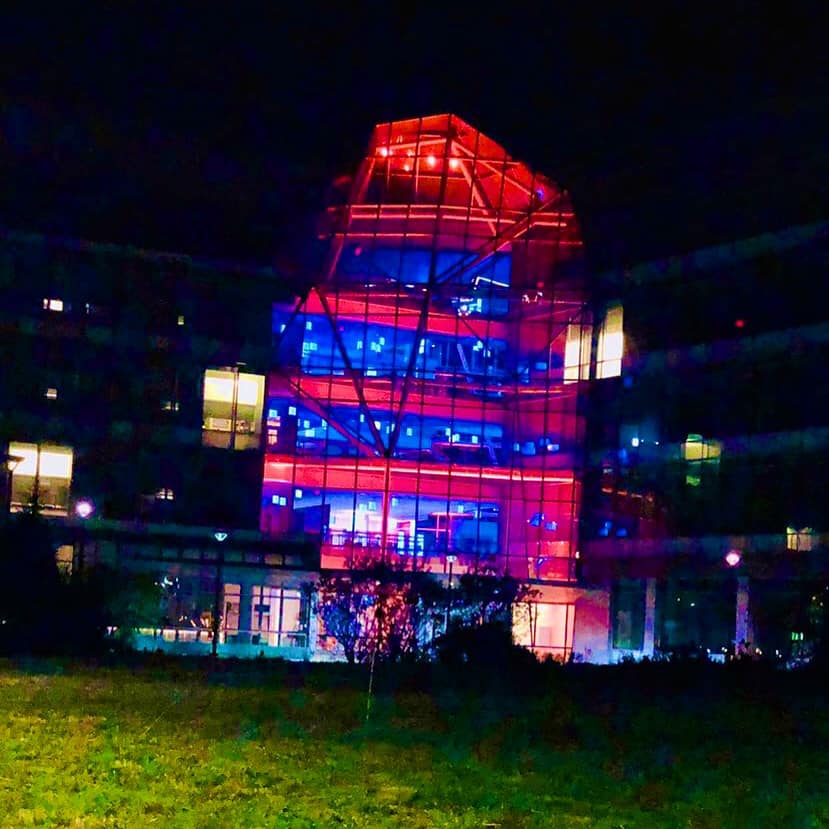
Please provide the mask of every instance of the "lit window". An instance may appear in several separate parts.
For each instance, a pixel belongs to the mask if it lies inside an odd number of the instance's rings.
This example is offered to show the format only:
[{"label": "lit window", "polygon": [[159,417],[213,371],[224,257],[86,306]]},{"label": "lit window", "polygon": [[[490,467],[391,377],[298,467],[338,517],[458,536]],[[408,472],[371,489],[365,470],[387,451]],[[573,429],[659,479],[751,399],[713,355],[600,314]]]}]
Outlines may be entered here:
[{"label": "lit window", "polygon": [[176,498],[173,490],[165,487],[160,489],[156,491],[155,496],[156,500],[165,501],[172,501]]},{"label": "lit window", "polygon": [[39,508],[48,514],[67,515],[73,464],[73,450],[68,447],[11,442],[9,446],[8,455],[22,459],[12,471],[11,509],[17,511],[29,505],[36,503]]},{"label": "lit window", "polygon": [[597,358],[597,371],[596,375],[599,379],[619,376],[621,372],[624,345],[623,326],[623,309],[621,304],[608,309],[606,315],[599,332]]},{"label": "lit window", "polygon": [[185,317],[182,315],[178,315],[177,321],[177,325],[180,326],[184,326],[185,324]]},{"label": "lit window", "polygon": [[704,439],[702,435],[696,434],[689,434],[686,440],[682,445],[682,459],[687,462],[686,477],[686,484],[690,486],[701,486],[703,470],[718,471],[722,447],[719,441],[708,439]]},{"label": "lit window", "polygon": [[787,549],[795,551],[807,551],[811,550],[813,546],[815,533],[813,529],[808,526],[798,530],[793,527],[789,526],[786,528],[787,544]]},{"label": "lit window", "polygon": [[179,402],[174,400],[166,400],[162,402],[162,410],[174,412],[178,412],[180,408]]},{"label": "lit window", "polygon": [[75,549],[72,544],[65,544],[58,547],[55,554],[55,559],[58,571],[66,575],[71,575]]},{"label": "lit window", "polygon": [[293,590],[280,587],[255,585],[252,589],[252,595],[250,601],[250,615],[251,633],[256,639],[259,645],[271,647],[304,645],[307,640],[307,634],[303,629],[304,619],[302,598],[299,590]]},{"label": "lit window", "polygon": [[564,362],[564,383],[571,383],[589,378],[590,355],[592,331],[592,326],[572,323],[567,327],[566,336]]},{"label": "lit window", "polygon": [[516,643],[533,651],[540,656],[548,655],[563,660],[567,658],[572,648],[575,612],[574,604],[554,604],[530,602],[520,602],[513,605],[513,635]]},{"label": "lit window", "polygon": [[204,378],[203,414],[203,441],[206,445],[239,449],[258,448],[262,424],[265,378],[261,375],[248,374],[232,370],[207,369]]},{"label": "lit window", "polygon": [[63,300],[56,298],[43,298],[43,309],[58,312],[64,311],[64,304]]},{"label": "lit window", "polygon": [[46,399],[53,400],[57,399],[58,395],[57,389],[52,387],[46,388],[45,395]]}]

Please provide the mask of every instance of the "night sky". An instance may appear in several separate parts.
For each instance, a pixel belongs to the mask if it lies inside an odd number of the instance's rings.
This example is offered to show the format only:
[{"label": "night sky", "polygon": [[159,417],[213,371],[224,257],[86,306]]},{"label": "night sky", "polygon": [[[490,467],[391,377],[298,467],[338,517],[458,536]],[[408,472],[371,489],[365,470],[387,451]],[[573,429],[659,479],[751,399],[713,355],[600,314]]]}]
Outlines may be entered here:
[{"label": "night sky", "polygon": [[583,224],[590,256],[597,266],[628,262],[827,216],[827,84],[829,65],[819,4],[803,6],[799,19],[761,12],[758,4],[642,5],[638,14],[625,4],[580,4],[588,9],[577,13],[560,4],[502,5],[499,14],[407,4],[303,4],[300,12],[286,5],[158,4],[155,12],[123,13],[118,5],[81,4],[63,16],[6,10],[0,28],[0,226],[299,269],[331,179],[354,170],[375,122],[451,110],[500,141],[511,153],[569,187]]}]

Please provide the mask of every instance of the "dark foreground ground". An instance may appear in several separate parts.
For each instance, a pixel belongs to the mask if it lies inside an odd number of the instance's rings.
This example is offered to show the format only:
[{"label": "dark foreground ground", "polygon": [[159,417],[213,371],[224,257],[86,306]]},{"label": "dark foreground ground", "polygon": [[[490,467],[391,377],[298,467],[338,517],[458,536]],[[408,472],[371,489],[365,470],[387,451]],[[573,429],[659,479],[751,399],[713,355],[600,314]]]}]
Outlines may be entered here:
[{"label": "dark foreground ground", "polygon": [[117,668],[53,662],[0,664],[0,826],[134,827],[455,827],[829,827],[829,717],[820,676],[779,674],[759,668],[658,665],[609,669],[553,668],[507,682],[442,677],[379,672],[368,724],[366,720],[366,674],[339,666],[207,666],[150,659]]}]

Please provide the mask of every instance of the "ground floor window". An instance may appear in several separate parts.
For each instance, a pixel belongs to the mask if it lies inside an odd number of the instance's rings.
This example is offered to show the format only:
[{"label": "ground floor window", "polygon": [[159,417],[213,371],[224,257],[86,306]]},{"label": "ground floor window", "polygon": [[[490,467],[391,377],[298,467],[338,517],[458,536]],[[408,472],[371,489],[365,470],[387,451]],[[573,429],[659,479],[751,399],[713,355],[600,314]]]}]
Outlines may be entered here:
[{"label": "ground floor window", "polygon": [[242,585],[227,583],[224,587],[224,611],[221,628],[223,633],[228,636],[242,635],[251,637],[251,643],[277,647],[306,645],[305,610],[300,589],[257,585],[243,590]]},{"label": "ground floor window", "polygon": [[725,653],[732,647],[735,629],[736,587],[732,581],[671,580],[661,588],[661,600],[657,599],[657,611],[658,647],[664,652],[704,649],[715,655]]},{"label": "ground floor window", "polygon": [[568,603],[526,602],[518,604],[513,608],[513,636],[516,643],[531,650],[542,659],[548,656],[558,660],[567,660],[572,650],[575,615],[575,604]]},{"label": "ground floor window", "polygon": [[288,646],[305,645],[305,635],[302,630],[301,595],[299,590],[286,589],[281,587],[253,586],[251,601],[251,624],[252,640],[259,636],[259,642],[273,646]]},{"label": "ground floor window", "polygon": [[645,605],[645,596],[644,583],[640,580],[620,580],[614,584],[611,599],[611,610],[613,627],[612,632],[613,647],[626,650],[642,650],[643,644]]}]

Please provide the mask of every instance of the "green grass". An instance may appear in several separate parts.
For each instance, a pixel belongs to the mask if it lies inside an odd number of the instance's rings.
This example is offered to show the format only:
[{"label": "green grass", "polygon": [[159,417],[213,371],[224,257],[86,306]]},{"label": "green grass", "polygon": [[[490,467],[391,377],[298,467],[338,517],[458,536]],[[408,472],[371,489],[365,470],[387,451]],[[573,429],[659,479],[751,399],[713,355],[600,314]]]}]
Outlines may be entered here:
[{"label": "green grass", "polygon": [[752,681],[729,684],[722,678],[696,688],[692,679],[647,682],[647,693],[617,671],[558,676],[544,696],[487,695],[443,687],[431,694],[414,691],[385,692],[374,699],[370,724],[364,723],[366,695],[347,681],[338,688],[324,668],[301,676],[277,672],[257,683],[208,679],[197,671],[162,671],[68,667],[49,673],[24,672],[8,665],[0,668],[0,826],[149,827],[435,827],[812,827],[829,826],[829,719],[820,695],[782,686],[760,695]]}]

